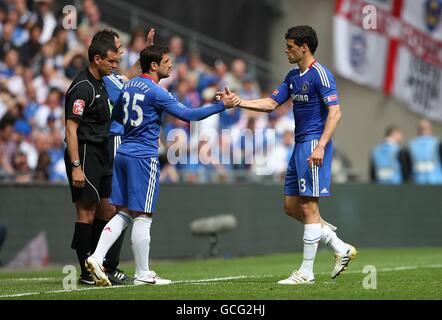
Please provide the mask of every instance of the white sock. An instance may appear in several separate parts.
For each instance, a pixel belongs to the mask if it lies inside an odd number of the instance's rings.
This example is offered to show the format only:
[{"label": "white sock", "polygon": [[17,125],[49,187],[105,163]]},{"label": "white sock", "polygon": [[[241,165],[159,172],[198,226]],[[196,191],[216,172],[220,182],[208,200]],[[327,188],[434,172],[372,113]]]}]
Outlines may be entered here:
[{"label": "white sock", "polygon": [[322,230],[321,239],[323,243],[334,250],[337,254],[342,255],[348,252],[348,247],[342,240],[338,238],[336,234],[328,225],[323,225]]},{"label": "white sock", "polygon": [[313,270],[314,260],[316,255],[318,244],[321,238],[321,223],[317,223],[313,224],[304,224],[304,236],[303,240],[304,242],[303,261],[299,271],[305,275],[309,276],[313,275]]},{"label": "white sock", "polygon": [[134,219],[134,220],[131,238],[132,249],[133,251],[135,263],[135,278],[142,278],[148,274],[150,270],[149,267],[150,235],[150,231],[152,219],[145,217],[138,217]]},{"label": "white sock", "polygon": [[119,211],[106,225],[103,229],[98,243],[94,253],[91,255],[95,258],[101,262],[99,263],[103,263],[105,256],[109,250],[119,237],[124,229],[125,230],[132,222],[132,217],[125,212]]}]

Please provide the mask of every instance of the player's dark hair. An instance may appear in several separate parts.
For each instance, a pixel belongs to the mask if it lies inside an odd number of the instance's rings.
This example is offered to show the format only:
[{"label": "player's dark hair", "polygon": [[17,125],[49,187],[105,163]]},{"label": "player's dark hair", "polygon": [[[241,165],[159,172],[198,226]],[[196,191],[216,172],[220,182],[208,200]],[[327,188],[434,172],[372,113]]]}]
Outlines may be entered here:
[{"label": "player's dark hair", "polygon": [[389,137],[390,136],[395,132],[400,130],[399,127],[393,125],[388,127],[387,128],[385,132],[385,137]]},{"label": "player's dark hair", "polygon": [[155,62],[159,65],[161,61],[163,56],[169,52],[169,50],[167,47],[158,45],[153,45],[149,47],[148,47],[141,51],[140,56],[140,63],[141,69],[143,73],[147,73],[150,69],[151,63]]},{"label": "player's dark hair", "polygon": [[314,54],[318,46],[318,39],[317,35],[315,31],[312,27],[304,25],[296,26],[291,28],[286,32],[285,36],[285,40],[292,39],[297,46],[301,46],[305,43],[309,48],[311,53]]},{"label": "player's dark hair", "polygon": [[94,35],[94,38],[91,43],[91,44],[88,49],[88,54],[89,62],[92,63],[95,55],[99,55],[102,59],[106,58],[107,56],[108,51],[117,52],[118,52],[118,48],[115,45],[115,40],[113,36],[109,39],[105,37],[97,37],[96,39]]},{"label": "player's dark hair", "polygon": [[113,41],[116,39],[114,38],[119,38],[119,34],[116,32],[110,29],[104,29],[94,34],[92,41],[97,40],[101,40],[103,39],[109,41]]}]

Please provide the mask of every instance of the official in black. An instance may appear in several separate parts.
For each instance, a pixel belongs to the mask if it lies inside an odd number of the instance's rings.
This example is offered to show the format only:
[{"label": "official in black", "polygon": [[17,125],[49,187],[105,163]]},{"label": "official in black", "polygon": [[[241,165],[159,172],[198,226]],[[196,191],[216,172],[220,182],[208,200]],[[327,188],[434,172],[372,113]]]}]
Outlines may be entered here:
[{"label": "official in black", "polygon": [[84,263],[91,248],[91,240],[92,224],[101,198],[110,198],[111,182],[109,172],[108,140],[110,123],[110,112],[108,96],[102,78],[110,74],[116,69],[119,58],[119,53],[114,41],[107,41],[103,39],[94,39],[88,50],[90,66],[78,74],[67,91],[65,104],[66,126],[66,142],[65,163],[71,189],[72,199],[76,206],[77,218],[71,247],[76,250],[81,269],[80,283],[89,284],[95,284],[85,268]]}]

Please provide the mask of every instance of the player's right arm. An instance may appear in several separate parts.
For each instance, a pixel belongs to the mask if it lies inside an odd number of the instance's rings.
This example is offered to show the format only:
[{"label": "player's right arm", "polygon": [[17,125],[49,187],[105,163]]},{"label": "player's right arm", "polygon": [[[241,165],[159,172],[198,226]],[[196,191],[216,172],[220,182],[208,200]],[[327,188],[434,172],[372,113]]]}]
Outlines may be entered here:
[{"label": "player's right arm", "polygon": [[254,111],[263,112],[267,112],[269,113],[273,111],[278,107],[285,102],[290,98],[290,94],[287,76],[284,80],[276,90],[274,90],[271,96],[267,98],[256,99],[252,100],[241,100],[240,107],[246,109]]},{"label": "player's right arm", "polygon": [[[78,139],[77,130],[82,120],[85,109],[90,105],[93,100],[93,89],[89,83],[85,81],[83,81],[74,86],[67,94],[65,103],[66,125],[66,130],[65,134],[68,154],[71,163],[76,160],[81,160],[79,156]],[[85,178],[82,170],[82,166],[72,168],[72,182],[74,187],[81,188],[85,186]]]},{"label": "player's right arm", "polygon": [[[79,120],[75,119],[68,119],[66,123],[66,137],[67,149],[71,164],[75,160],[80,160],[79,155],[78,148],[78,144],[77,131],[79,124]],[[72,167],[72,183],[74,187],[79,188],[83,188],[85,184],[85,180],[84,175],[82,170],[82,166],[77,167]]]},{"label": "player's right arm", "polygon": [[121,124],[123,124],[124,115],[123,104],[123,93],[124,91],[122,90],[119,95],[113,106],[112,112],[111,119],[116,121]]},{"label": "player's right arm", "polygon": [[[141,74],[141,68],[139,58],[130,69],[124,74],[123,75],[125,81],[127,81]],[[155,29],[154,28],[150,28],[147,35],[146,42],[146,47],[149,47],[153,45],[155,33]]]},{"label": "player's right arm", "polygon": [[240,107],[246,109],[254,111],[263,112],[269,112],[269,113],[276,109],[280,104],[271,98],[260,98],[262,99],[246,100],[241,100]]},{"label": "player's right arm", "polygon": [[108,95],[109,100],[113,107],[116,103],[124,85],[123,82],[123,77],[118,75],[112,74],[104,77],[103,80],[105,84],[106,91]]}]

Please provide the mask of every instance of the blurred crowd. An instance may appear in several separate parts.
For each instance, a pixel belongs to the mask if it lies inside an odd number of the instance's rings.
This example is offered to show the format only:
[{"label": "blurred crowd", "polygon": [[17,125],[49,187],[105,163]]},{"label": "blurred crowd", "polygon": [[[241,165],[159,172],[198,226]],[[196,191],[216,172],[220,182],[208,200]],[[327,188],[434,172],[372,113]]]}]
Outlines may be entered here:
[{"label": "blurred crowd", "polygon": [[[67,182],[64,164],[64,95],[70,83],[77,73],[88,65],[87,50],[94,33],[102,29],[111,27],[101,21],[100,10],[94,0],[84,0],[78,14],[78,25],[76,29],[67,30],[62,27],[63,14],[56,11],[55,4],[52,0],[0,0],[0,181],[25,183],[42,181]],[[189,124],[166,114],[163,120],[160,154],[162,182],[231,182],[269,179],[275,181],[282,181],[293,147],[294,122],[291,107],[287,103],[272,113],[258,113],[236,108],[209,118],[197,124]],[[205,63],[196,51],[187,51],[182,39],[178,35],[167,40],[174,63],[174,69],[170,77],[161,81],[161,85],[171,92],[181,102],[192,109],[213,102],[216,92],[227,86],[246,100],[268,96],[268,92],[263,92],[253,74],[249,72],[247,62],[239,57],[228,62],[217,59],[213,64]],[[129,36],[120,38],[127,39],[118,72],[122,73],[133,65],[138,59],[140,51],[146,46],[145,30],[134,30]],[[351,163],[337,151],[333,170],[337,182],[345,182],[348,178],[347,169]],[[196,154],[199,161],[192,161],[192,154]],[[178,157],[180,162],[170,161]]]},{"label": "blurred crowd", "polygon": [[370,175],[372,181],[382,184],[402,184],[408,182],[422,185],[426,184],[431,185],[442,185],[442,144],[440,139],[433,134],[432,126],[431,122],[426,119],[422,119],[418,122],[416,136],[404,143],[404,135],[401,129],[396,126],[391,126],[386,129],[384,140],[373,148],[370,159]]}]

